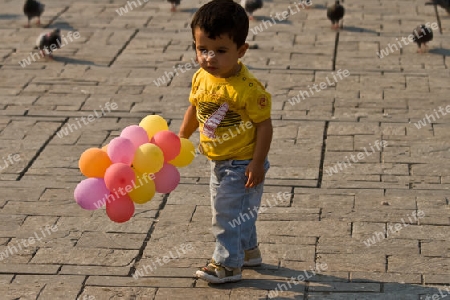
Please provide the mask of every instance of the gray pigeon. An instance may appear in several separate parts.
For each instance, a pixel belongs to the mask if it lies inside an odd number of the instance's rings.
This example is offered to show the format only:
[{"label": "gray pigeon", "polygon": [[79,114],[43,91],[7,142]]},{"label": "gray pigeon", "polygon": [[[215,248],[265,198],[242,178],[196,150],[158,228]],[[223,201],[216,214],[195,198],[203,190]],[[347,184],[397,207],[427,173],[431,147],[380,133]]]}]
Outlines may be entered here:
[{"label": "gray pigeon", "polygon": [[37,25],[40,25],[40,17],[44,11],[45,7],[45,5],[40,3],[39,1],[33,0],[26,0],[24,4],[23,10],[28,19],[28,24],[25,26],[26,28],[30,27],[30,22],[32,18],[36,17],[38,18],[37,23]]},{"label": "gray pigeon", "polygon": [[263,1],[261,0],[241,0],[241,6],[244,7],[244,8],[248,15],[250,20],[252,20],[254,19],[253,14],[254,11],[263,7]]},{"label": "gray pigeon", "polygon": [[[414,37],[413,38],[414,42],[416,42],[419,48],[417,51],[419,53],[427,52],[428,48],[426,44],[426,43],[430,42],[433,38],[433,35],[432,28],[428,27],[425,25],[420,25],[414,29],[413,33],[412,33]],[[424,46],[422,50],[422,45]]]},{"label": "gray pigeon", "polygon": [[53,50],[55,50],[61,48],[61,36],[60,29],[54,29],[53,31],[44,33],[41,34],[36,41],[36,48],[40,50],[41,55],[44,57],[48,54],[48,56],[51,60],[53,57]]},{"label": "gray pigeon", "polygon": [[344,7],[341,5],[339,0],[336,0],[334,5],[328,7],[327,11],[327,15],[328,19],[332,22],[332,28],[334,29],[338,29],[339,27],[343,28],[343,20],[340,26],[339,24],[340,20],[344,18],[345,11]]},{"label": "gray pigeon", "polygon": [[312,0],[302,0],[301,3],[301,7],[306,9],[310,9],[312,6],[313,5]]},{"label": "gray pigeon", "polygon": [[436,5],[441,7],[446,10],[449,15],[450,13],[450,0],[433,0],[424,4],[427,5]]},{"label": "gray pigeon", "polygon": [[175,12],[176,11],[176,7],[179,5],[180,5],[181,0],[169,0],[167,1],[171,3],[171,12]]}]

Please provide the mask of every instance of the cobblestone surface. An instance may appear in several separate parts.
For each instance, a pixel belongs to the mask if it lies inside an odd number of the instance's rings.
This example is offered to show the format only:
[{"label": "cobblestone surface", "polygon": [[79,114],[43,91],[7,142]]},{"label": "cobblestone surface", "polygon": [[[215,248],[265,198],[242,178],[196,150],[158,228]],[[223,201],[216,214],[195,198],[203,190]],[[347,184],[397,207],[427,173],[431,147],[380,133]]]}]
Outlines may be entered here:
[{"label": "cobblestone surface", "polygon": [[[189,70],[169,80],[165,77],[176,66],[192,63],[190,20],[193,14],[205,1],[183,0],[178,13],[171,13],[169,2],[134,0],[138,5],[121,16],[116,11],[128,4],[126,0],[45,0],[46,10],[42,18],[43,28],[24,28],[23,1],[0,0],[0,198],[0,299],[268,299],[277,293],[276,299],[341,300],[440,299],[450,295],[450,168],[450,108],[449,95],[450,19],[443,9],[425,5],[423,0],[345,0],[344,29],[337,33],[331,30],[325,8],[335,1],[315,0],[313,8],[296,10],[293,2],[279,0],[267,1],[251,23],[248,42],[259,47],[249,50],[243,60],[273,95],[274,139],[270,154],[271,168],[268,174],[263,202],[264,212],[258,218],[259,240],[264,262],[260,268],[244,269],[242,282],[216,287],[195,279],[192,274],[212,255],[214,240],[210,232],[209,172],[207,159],[199,156],[190,166],[181,169],[182,181],[176,190],[137,207],[134,217],[124,224],[112,223],[103,210],[89,211],[80,209],[73,199],[73,189],[83,177],[78,170],[79,155],[88,148],[102,146],[119,134],[124,127],[137,123],[147,114],[159,114],[169,122],[171,130],[177,132],[187,105],[191,78],[195,70]],[[18,63],[30,56],[39,32],[59,27],[67,40],[66,45],[55,53],[55,61],[37,60],[23,67]],[[418,25],[437,22],[439,16],[443,33],[435,30],[428,54],[417,54],[415,45],[397,44]],[[107,102],[116,104],[118,108],[62,136],[61,129],[101,110]],[[290,8],[294,10],[287,19],[266,25],[276,13]],[[68,31],[80,33],[78,39],[68,39]],[[383,58],[376,56],[380,49],[387,51]],[[255,26],[263,26],[261,32],[255,32]],[[183,244],[192,250],[181,251]],[[191,139],[198,142],[198,132]]]}]

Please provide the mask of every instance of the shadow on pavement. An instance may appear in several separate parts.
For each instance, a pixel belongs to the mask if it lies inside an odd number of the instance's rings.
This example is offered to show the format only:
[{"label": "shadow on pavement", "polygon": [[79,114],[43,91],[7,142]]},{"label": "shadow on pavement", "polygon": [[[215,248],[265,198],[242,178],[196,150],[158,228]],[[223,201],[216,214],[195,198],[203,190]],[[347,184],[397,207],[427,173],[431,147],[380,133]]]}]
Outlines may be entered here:
[{"label": "shadow on pavement", "polygon": [[434,54],[442,55],[446,56],[450,56],[450,49],[436,48],[435,49],[431,49],[430,48],[429,53]]},{"label": "shadow on pavement", "polygon": [[369,33],[378,35],[378,32],[373,30],[360,27],[352,26],[346,26],[344,23],[344,28],[342,29],[343,31],[354,32]]},{"label": "shadow on pavement", "polygon": [[95,65],[95,63],[91,61],[78,59],[66,57],[56,56],[53,57],[53,58],[55,62],[60,62],[68,64],[87,65]]},{"label": "shadow on pavement", "polygon": [[76,31],[76,28],[72,27],[68,22],[64,21],[58,21],[51,23],[46,26],[46,28],[55,29],[53,28],[58,28],[62,30],[72,31]]},{"label": "shadow on pavement", "polygon": [[[268,21],[272,23],[274,23],[273,22],[272,18],[265,16],[254,16],[254,21],[252,22],[261,22]],[[280,21],[276,18],[274,18],[276,24],[292,24],[292,22],[290,20],[286,19]],[[250,21],[250,28],[252,24]]]},{"label": "shadow on pavement", "polygon": [[21,16],[20,15],[12,14],[0,14],[0,20],[12,20],[19,19]]},{"label": "shadow on pavement", "polygon": [[[390,282],[384,282],[354,277],[350,280],[345,278],[328,275],[325,273],[314,275],[312,271],[308,270],[296,270],[284,267],[279,267],[272,265],[264,264],[260,267],[250,269],[244,268],[243,280],[236,283],[228,283],[219,285],[211,284],[207,284],[211,288],[230,290],[240,288],[249,288],[264,291],[269,290],[268,294],[268,298],[266,296],[258,298],[260,300],[265,299],[303,299],[304,294],[308,294],[307,299],[312,300],[342,299],[349,300],[363,300],[367,299],[374,300],[442,299],[450,295],[450,286],[442,285],[441,288],[408,283]],[[272,277],[276,276],[280,279],[258,279],[259,275]],[[245,270],[250,270],[252,278],[246,279]],[[388,273],[378,273],[382,276],[390,275]],[[340,295],[336,299],[336,293]]]}]

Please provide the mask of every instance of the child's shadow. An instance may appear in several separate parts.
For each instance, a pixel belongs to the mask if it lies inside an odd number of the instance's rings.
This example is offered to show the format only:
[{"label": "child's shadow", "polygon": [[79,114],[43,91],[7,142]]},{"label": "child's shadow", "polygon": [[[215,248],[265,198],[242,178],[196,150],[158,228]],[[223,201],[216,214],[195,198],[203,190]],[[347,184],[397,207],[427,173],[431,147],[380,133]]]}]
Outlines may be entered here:
[{"label": "child's shadow", "polygon": [[[450,295],[450,291],[447,291],[448,287],[444,286],[440,288],[425,286],[418,284],[391,282],[385,282],[360,278],[353,276],[351,279],[329,275],[326,272],[321,274],[315,274],[310,270],[296,270],[284,267],[278,267],[273,265],[263,264],[262,266],[254,268],[243,268],[243,280],[239,282],[219,285],[212,284],[208,284],[209,287],[223,290],[246,289],[258,290],[260,293],[255,291],[248,294],[248,296],[258,294],[258,300],[269,299],[328,299],[328,297],[335,299],[331,294],[340,295],[344,299],[352,300],[363,299],[419,299],[419,295],[423,295],[423,300],[428,296],[432,297],[437,294],[441,300],[442,295]],[[380,273],[380,276],[387,276],[393,273]],[[201,284],[198,279],[196,285],[197,287]]]}]

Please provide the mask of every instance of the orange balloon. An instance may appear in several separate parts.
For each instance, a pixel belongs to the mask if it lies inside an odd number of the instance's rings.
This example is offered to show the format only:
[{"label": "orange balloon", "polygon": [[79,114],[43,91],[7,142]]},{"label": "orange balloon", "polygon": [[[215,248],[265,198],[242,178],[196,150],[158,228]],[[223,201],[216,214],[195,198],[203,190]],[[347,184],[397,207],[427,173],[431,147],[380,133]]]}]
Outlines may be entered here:
[{"label": "orange balloon", "polygon": [[101,149],[102,150],[107,153],[107,149],[109,144],[104,145]]},{"label": "orange balloon", "polygon": [[103,178],[105,174],[106,170],[112,163],[107,153],[101,149],[97,148],[89,148],[81,154],[79,161],[79,166],[81,173],[87,177],[94,177]]}]

